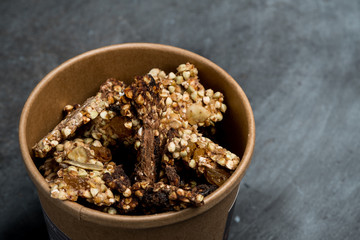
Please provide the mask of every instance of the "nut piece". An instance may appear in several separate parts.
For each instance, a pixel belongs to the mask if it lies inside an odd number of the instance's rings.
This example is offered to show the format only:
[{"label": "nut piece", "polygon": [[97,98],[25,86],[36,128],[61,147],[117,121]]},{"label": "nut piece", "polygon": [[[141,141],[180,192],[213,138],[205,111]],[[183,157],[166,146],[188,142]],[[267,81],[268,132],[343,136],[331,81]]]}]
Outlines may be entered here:
[{"label": "nut piece", "polygon": [[186,116],[189,123],[193,125],[203,122],[211,116],[209,115],[211,115],[209,111],[199,104],[193,104],[187,109],[186,114]]},{"label": "nut piece", "polygon": [[87,161],[88,157],[85,149],[84,148],[84,147],[79,146],[74,149],[70,151],[70,152],[67,156],[69,159],[75,161],[83,163]]}]

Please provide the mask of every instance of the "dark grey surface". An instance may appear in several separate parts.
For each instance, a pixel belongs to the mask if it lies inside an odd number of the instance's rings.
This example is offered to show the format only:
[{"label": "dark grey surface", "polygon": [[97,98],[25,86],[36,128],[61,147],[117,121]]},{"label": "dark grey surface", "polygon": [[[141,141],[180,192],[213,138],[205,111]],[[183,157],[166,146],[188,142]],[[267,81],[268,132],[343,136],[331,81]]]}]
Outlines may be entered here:
[{"label": "dark grey surface", "polygon": [[83,52],[106,45],[128,42],[152,42],[172,45],[193,51],[210,59],[230,73],[245,91],[253,107],[257,130],[256,146],[253,161],[241,185],[229,239],[358,239],[360,232],[360,79],[360,1],[313,1],[159,1],[123,1],[2,1],[0,3],[0,54],[1,58],[0,109],[0,239],[47,238],[45,226],[35,188],[28,177],[19,152],[17,126],[22,107],[31,91],[48,72],[66,60]]}]

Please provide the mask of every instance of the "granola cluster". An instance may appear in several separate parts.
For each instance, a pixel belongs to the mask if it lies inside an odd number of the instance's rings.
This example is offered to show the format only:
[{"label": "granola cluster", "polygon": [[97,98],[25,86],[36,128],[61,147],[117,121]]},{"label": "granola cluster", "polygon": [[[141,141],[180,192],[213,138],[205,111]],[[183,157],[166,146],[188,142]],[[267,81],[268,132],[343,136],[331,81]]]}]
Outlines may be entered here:
[{"label": "granola cluster", "polygon": [[85,201],[95,208],[113,214],[151,214],[166,211],[180,210],[192,206],[201,206],[204,202],[204,198],[224,183],[239,164],[240,158],[205,136],[203,129],[210,129],[210,134],[214,129],[215,123],[222,120],[226,107],[223,94],[204,87],[199,81],[197,68],[193,64],[187,63],[178,66],[176,73],[167,74],[156,67],[144,76],[136,77],[131,85],[127,86],[121,81],[116,79],[108,79],[101,87],[96,95],[87,99],[82,105],[66,105],[64,109],[65,117],[56,127],[33,147],[35,157],[45,159],[44,164],[39,167],[51,189],[50,193],[53,198],[75,201]]}]

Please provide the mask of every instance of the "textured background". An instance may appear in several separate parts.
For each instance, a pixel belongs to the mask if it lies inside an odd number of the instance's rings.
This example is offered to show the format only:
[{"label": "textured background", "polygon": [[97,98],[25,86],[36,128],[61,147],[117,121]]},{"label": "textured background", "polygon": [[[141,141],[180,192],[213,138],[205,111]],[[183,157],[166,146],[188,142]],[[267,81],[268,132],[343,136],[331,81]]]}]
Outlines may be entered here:
[{"label": "textured background", "polygon": [[48,238],[35,188],[28,177],[20,155],[18,143],[18,123],[21,110],[30,92],[47,73],[66,60],[86,51],[107,45],[128,42],[150,42],[174,45],[197,53],[212,60],[231,74],[245,91],[253,107],[257,130],[257,138],[253,161],[241,185],[230,233],[229,239],[357,239],[360,234],[360,36],[360,1],[305,0],[301,1],[164,1],[45,1],[11,1],[1,0],[0,5],[0,73],[0,239]]}]

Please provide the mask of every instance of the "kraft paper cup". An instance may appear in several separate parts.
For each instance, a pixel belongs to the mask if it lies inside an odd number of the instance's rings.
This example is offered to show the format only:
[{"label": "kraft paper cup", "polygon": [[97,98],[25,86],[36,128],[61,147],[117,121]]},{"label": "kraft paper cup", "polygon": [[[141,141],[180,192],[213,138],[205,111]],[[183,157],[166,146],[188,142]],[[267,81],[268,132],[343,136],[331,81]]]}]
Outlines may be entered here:
[{"label": "kraft paper cup", "polygon": [[[166,45],[143,43],[129,43],[109,46],[93,50],[72,58],[50,72],[36,87],[30,95],[23,109],[19,127],[19,137],[21,150],[25,166],[31,179],[36,186],[51,239],[162,239],[226,239],[231,215],[231,210],[236,198],[240,182],[249,166],[253,152],[255,141],[255,125],[252,109],[244,92],[232,77],[221,68],[209,60],[189,51]],[[241,159],[240,164],[230,178],[217,190],[205,198],[205,204],[197,208],[191,208],[179,211],[140,216],[112,215],[88,208],[75,202],[58,200],[50,197],[50,190],[48,185],[34,163],[31,147],[50,131],[62,118],[62,109],[67,104],[81,103],[87,98],[95,94],[100,86],[106,79],[112,77],[122,80],[128,84],[132,81],[135,75],[142,75],[146,73],[152,68],[157,67],[162,69],[166,72],[174,71],[180,63],[192,62],[198,68],[200,81],[206,87],[224,93],[227,111],[224,115],[224,120],[218,124],[220,135],[220,144],[238,155]]]}]

